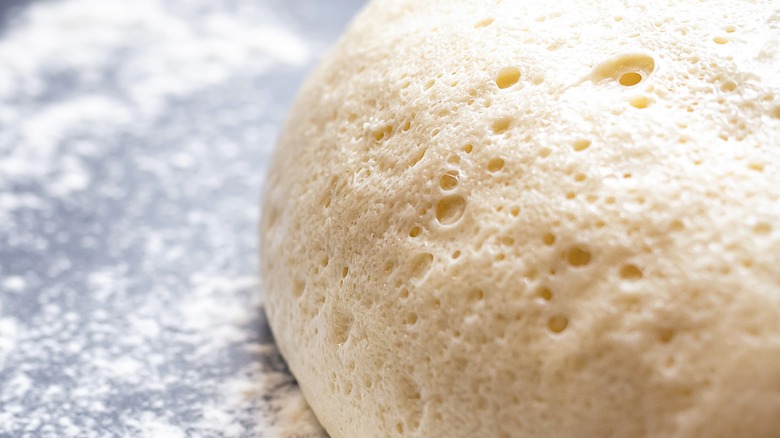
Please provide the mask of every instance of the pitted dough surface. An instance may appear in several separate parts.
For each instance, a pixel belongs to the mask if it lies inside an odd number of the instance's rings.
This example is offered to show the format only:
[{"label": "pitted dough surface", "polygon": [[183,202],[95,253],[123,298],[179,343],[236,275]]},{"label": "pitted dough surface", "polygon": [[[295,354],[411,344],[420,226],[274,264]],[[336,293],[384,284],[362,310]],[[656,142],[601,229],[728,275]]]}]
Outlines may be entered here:
[{"label": "pitted dough surface", "polygon": [[315,413],[333,437],[689,437],[780,436],[780,40],[780,4],[771,1],[643,2],[484,0],[375,0],[365,9],[303,87],[282,134],[268,180],[261,227],[262,270],[269,319],[281,349]]}]

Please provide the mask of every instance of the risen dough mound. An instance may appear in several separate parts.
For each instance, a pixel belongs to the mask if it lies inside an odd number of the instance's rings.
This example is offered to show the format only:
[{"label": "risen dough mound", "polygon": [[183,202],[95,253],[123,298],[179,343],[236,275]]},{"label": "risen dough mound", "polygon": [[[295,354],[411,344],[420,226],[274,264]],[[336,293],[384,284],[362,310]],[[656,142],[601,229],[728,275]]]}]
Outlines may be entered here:
[{"label": "risen dough mound", "polygon": [[269,320],[282,352],[315,413],[333,437],[780,437],[780,27],[780,3],[771,1],[647,2],[595,1],[377,0],[369,5],[303,87],[281,137],[268,180],[261,230],[262,267]]}]

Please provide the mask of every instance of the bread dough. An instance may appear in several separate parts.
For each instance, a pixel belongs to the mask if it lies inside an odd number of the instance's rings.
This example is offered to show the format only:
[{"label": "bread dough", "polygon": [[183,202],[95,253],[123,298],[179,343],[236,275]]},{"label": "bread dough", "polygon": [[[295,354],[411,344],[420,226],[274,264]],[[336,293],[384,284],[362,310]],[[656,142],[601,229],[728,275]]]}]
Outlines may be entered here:
[{"label": "bread dough", "polygon": [[780,3],[769,1],[678,1],[375,0],[362,12],[302,88],[279,141],[268,178],[261,225],[262,270],[268,316],[280,348],[315,413],[333,437],[780,437],[780,14]]}]

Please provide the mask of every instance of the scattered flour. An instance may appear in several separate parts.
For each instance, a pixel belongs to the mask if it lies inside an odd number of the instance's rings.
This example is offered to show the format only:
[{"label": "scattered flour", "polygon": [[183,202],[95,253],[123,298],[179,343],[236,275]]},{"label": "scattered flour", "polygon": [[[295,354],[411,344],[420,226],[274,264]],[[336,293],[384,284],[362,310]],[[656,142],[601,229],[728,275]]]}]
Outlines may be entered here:
[{"label": "scattered flour", "polygon": [[[209,14],[181,14],[188,3],[176,2],[178,10],[166,9],[165,2],[157,0],[138,0],[129,8],[121,0],[70,0],[34,4],[11,28],[0,42],[0,125],[4,128],[0,135],[2,145],[22,144],[26,147],[3,148],[0,164],[0,194],[16,184],[46,177],[54,190],[62,194],[81,190],[89,184],[90,176],[79,164],[80,154],[63,154],[63,139],[80,133],[100,131],[109,136],[120,130],[140,130],[163,114],[172,99],[224,81],[239,71],[260,74],[280,64],[301,65],[309,59],[308,45],[291,31],[270,23],[259,24],[253,20],[217,11]],[[68,88],[74,83],[81,85],[74,90]]]},{"label": "scattered flour", "polygon": [[203,0],[137,0],[130,7],[122,0],[61,0],[33,2],[8,19],[0,36],[0,388],[0,436],[29,437],[319,437],[324,436],[278,354],[263,315],[256,278],[255,229],[263,163],[270,150],[286,98],[274,93],[282,78],[310,62],[317,44],[273,10],[271,0],[214,3]]}]

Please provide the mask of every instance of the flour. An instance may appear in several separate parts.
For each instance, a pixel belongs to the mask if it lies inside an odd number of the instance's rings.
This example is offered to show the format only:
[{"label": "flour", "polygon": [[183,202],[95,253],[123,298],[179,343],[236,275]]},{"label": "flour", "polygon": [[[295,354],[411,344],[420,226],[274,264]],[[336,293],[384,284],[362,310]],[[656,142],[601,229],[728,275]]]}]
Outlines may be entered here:
[{"label": "flour", "polygon": [[[5,156],[0,164],[0,186],[58,173],[50,182],[65,193],[84,189],[90,178],[75,165],[63,170],[55,169],[55,159],[61,159],[62,140],[80,132],[98,130],[110,135],[121,129],[140,129],[164,112],[171,99],[223,81],[238,71],[259,74],[279,64],[298,65],[308,61],[309,51],[305,42],[288,30],[272,24],[262,24],[222,13],[184,17],[166,9],[163,2],[152,0],[134,1],[132,9],[119,0],[73,0],[33,5],[0,43],[0,125],[11,129],[0,136],[4,144],[21,143],[26,146],[3,151]],[[72,88],[57,99],[51,100],[49,95],[58,85],[54,78],[66,79]],[[113,86],[111,92],[91,95],[83,92],[105,86],[109,75]],[[186,9],[187,3],[179,3],[179,9]],[[72,154],[71,161],[78,160],[79,154]]]},{"label": "flour", "polygon": [[216,6],[207,1],[119,0],[67,0],[34,2],[9,21],[0,38],[0,388],[0,436],[69,437],[137,436],[154,437],[269,436],[319,437],[323,435],[276,350],[264,319],[256,276],[255,226],[263,165],[272,146],[283,105],[273,95],[273,74],[297,70],[311,61],[317,47],[266,2],[238,1]]}]

